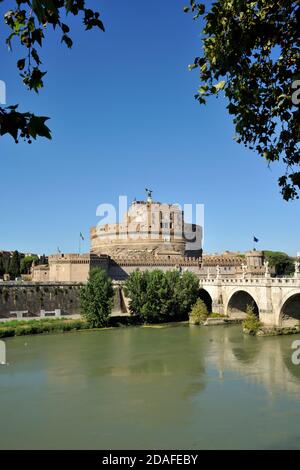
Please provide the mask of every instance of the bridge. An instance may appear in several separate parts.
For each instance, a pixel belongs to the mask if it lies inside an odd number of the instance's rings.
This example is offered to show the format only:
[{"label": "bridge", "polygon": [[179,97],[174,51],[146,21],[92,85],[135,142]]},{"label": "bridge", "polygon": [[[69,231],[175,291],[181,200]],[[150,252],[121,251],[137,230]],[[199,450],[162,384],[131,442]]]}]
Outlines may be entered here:
[{"label": "bridge", "polygon": [[203,278],[199,280],[201,290],[200,295],[210,311],[222,314],[232,318],[245,318],[248,305],[252,307],[254,312],[265,325],[287,327],[298,326],[300,321],[300,275],[297,271],[293,277],[285,278],[273,278],[269,276],[261,277],[223,277],[218,275],[214,278]]}]

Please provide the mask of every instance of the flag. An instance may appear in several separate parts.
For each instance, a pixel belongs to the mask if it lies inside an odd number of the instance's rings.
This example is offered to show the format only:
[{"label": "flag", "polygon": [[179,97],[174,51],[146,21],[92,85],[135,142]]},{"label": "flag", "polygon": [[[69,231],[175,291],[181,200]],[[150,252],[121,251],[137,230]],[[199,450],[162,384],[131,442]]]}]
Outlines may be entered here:
[{"label": "flag", "polygon": [[259,239],[254,236],[253,239],[254,242],[257,243],[259,242]]},{"label": "flag", "polygon": [[61,251],[59,247],[58,248],[57,246],[57,251],[60,255]]},{"label": "flag", "polygon": [[84,240],[84,236],[83,236],[82,232],[80,232],[80,236],[81,240]]}]

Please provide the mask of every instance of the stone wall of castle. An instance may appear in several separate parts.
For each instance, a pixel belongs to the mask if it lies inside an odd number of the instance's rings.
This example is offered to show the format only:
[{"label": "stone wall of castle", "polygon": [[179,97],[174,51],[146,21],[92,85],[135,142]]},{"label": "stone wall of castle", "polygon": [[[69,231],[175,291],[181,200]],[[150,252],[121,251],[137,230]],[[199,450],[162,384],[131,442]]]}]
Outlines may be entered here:
[{"label": "stone wall of castle", "polygon": [[173,269],[188,270],[195,273],[200,277],[215,277],[218,273],[223,276],[234,276],[241,277],[244,273],[242,265],[247,265],[247,275],[261,276],[264,275],[265,270],[262,264],[262,254],[257,253],[252,256],[236,254],[211,255],[209,256],[205,255],[201,258],[187,257],[181,255],[167,254],[159,256],[153,256],[149,254],[130,256],[120,256],[113,259],[106,255],[99,256],[91,254],[77,255],[79,254],[55,255],[49,257],[49,266],[37,266],[33,268],[33,281],[38,282],[79,282],[83,283],[87,282],[91,267],[100,267],[105,270],[112,279],[119,280],[123,280],[132,272],[137,269],[142,271],[146,270],[159,269],[164,271]]},{"label": "stone wall of castle", "polygon": [[79,296],[80,284],[40,283],[28,282],[30,283],[2,282],[0,286],[0,318],[16,318],[16,312],[28,311],[27,316],[39,316],[41,310],[52,311],[56,309],[61,309],[62,314],[80,314]]},{"label": "stone wall of castle", "polygon": [[107,271],[109,266],[109,256],[97,256],[89,253],[87,254],[58,254],[49,256],[49,265],[34,266],[32,269],[32,282],[66,282],[71,283],[75,282],[83,283],[87,282],[91,268],[99,267]]},{"label": "stone wall of castle", "polygon": [[49,256],[49,280],[52,282],[85,282],[88,278],[90,270],[90,255],[88,254],[78,255],[80,254],[59,254],[57,255]]}]

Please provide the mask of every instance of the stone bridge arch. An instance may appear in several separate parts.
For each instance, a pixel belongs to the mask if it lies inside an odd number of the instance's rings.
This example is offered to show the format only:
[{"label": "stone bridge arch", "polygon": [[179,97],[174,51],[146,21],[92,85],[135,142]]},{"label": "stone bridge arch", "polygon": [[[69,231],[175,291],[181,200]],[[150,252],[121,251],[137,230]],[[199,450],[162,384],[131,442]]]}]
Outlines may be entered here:
[{"label": "stone bridge arch", "polygon": [[277,321],[276,323],[280,326],[287,327],[300,326],[300,289],[291,289],[283,298],[280,307],[278,311]]},{"label": "stone bridge arch", "polygon": [[247,312],[247,307],[250,306],[253,308],[253,311],[258,317],[260,312],[259,309],[259,304],[255,294],[249,289],[243,287],[245,286],[241,286],[235,289],[234,289],[228,294],[225,309],[225,313],[228,317],[232,317],[242,319],[246,318]]},{"label": "stone bridge arch", "polygon": [[[206,299],[203,299],[208,307],[209,312],[223,313],[223,305],[222,290],[220,290],[220,286],[216,284],[210,283],[212,284],[206,283],[200,283],[199,286],[199,290],[200,294],[199,296],[201,299],[203,294],[209,302],[208,306],[205,300]],[[202,294],[201,293],[202,290]]]},{"label": "stone bridge arch", "polygon": [[209,313],[212,313],[213,299],[211,295],[207,289],[205,288],[200,287],[199,294],[199,298],[204,301]]}]

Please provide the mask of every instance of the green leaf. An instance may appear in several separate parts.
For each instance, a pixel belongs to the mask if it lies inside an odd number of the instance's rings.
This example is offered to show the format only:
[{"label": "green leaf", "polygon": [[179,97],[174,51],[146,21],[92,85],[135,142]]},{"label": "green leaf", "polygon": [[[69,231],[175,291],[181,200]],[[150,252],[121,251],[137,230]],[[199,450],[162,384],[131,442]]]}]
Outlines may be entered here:
[{"label": "green leaf", "polygon": [[23,59],[18,60],[17,65],[17,66],[19,70],[23,70],[25,66],[26,60],[25,58]]},{"label": "green leaf", "polygon": [[66,44],[68,48],[72,48],[73,42],[71,38],[65,34],[62,37],[61,42],[65,42],[65,44]]},{"label": "green leaf", "polygon": [[31,54],[37,65],[40,65],[42,63],[37,52],[35,48],[33,48]]},{"label": "green leaf", "polygon": [[51,139],[51,134],[50,130],[45,124],[45,122],[50,118],[41,116],[39,117],[33,115],[30,120],[29,123],[29,130],[30,134],[35,140],[37,136],[48,138],[46,139]]}]

